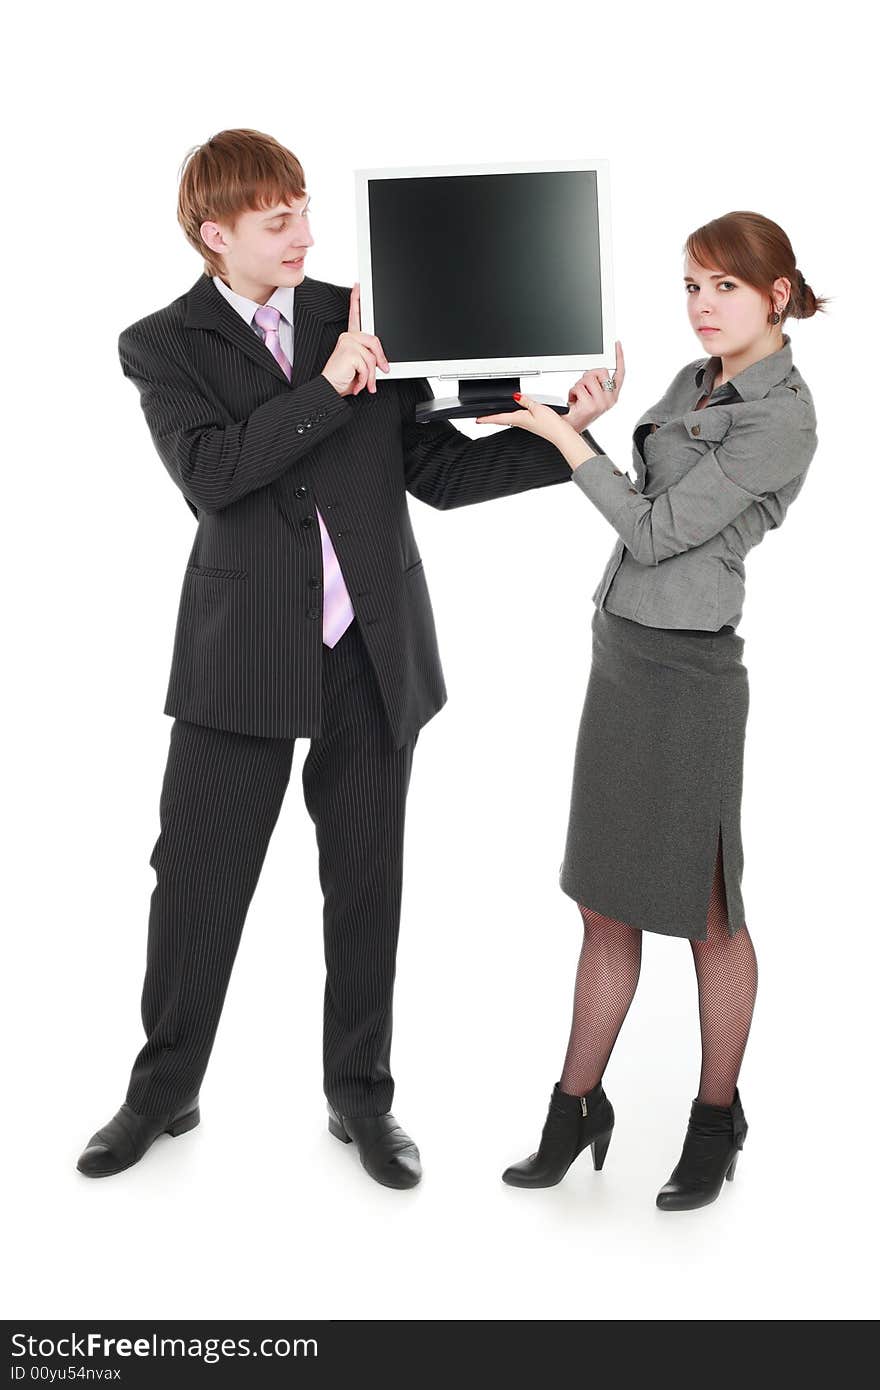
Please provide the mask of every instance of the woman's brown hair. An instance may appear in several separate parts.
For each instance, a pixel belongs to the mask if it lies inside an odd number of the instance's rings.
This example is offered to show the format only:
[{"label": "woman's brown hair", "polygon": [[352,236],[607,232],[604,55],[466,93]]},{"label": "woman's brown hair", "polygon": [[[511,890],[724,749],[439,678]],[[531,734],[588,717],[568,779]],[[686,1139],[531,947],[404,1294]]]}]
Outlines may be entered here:
[{"label": "woman's brown hair", "polygon": [[733,211],[711,221],[690,234],[683,249],[694,261],[707,268],[714,266],[730,273],[767,295],[770,311],[776,308],[771,291],[776,278],[783,277],[790,281],[791,291],[786,307],[781,314],[781,323],[788,317],[809,318],[829,302],[828,297],[817,297],[797,266],[791,242],[783,229],[770,219],[751,211]]},{"label": "woman's brown hair", "polygon": [[208,247],[201,237],[200,227],[206,220],[221,222],[234,230],[240,213],[247,209],[256,210],[301,198],[306,193],[304,172],[298,159],[272,137],[253,129],[240,128],[221,131],[203,144],[192,148],[181,165],[178,200],[178,220],[189,242],[203,257],[205,276],[223,275],[223,258]]}]

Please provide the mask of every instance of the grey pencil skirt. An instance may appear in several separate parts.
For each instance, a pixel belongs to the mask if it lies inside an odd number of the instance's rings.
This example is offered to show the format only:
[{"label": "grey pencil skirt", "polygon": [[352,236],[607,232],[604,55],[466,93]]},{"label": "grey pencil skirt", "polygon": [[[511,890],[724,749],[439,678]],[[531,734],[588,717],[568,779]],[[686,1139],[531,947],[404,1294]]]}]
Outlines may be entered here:
[{"label": "grey pencil skirt", "polygon": [[645,626],[596,607],[592,622],[592,662],[576,746],[569,822],[559,882],[563,891],[585,907],[645,931],[706,941],[708,906],[720,836],[730,936],[743,924],[741,810],[744,744],[749,700],[747,669],[742,661],[744,640],[729,628],[713,633]]}]

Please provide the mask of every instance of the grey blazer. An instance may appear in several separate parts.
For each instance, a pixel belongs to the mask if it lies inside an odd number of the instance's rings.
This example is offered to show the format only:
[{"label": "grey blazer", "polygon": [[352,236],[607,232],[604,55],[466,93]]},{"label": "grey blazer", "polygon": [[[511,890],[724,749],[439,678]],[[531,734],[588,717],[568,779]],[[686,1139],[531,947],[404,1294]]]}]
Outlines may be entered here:
[{"label": "grey blazer", "polygon": [[[717,356],[690,362],[675,376],[663,397],[640,416],[632,435],[636,483],[604,453],[577,466],[572,478],[612,525],[620,537],[592,598],[596,606],[649,626],[717,630],[742,618],[746,554],[772,528],[778,527],[801,488],[817,445],[816,420],[811,392],[793,363],[789,335],[783,335],[783,348],[753,364],[715,390],[712,386],[721,365]],[[601,447],[586,430],[583,437],[598,451]],[[711,397],[700,411],[694,408],[705,393]]]}]

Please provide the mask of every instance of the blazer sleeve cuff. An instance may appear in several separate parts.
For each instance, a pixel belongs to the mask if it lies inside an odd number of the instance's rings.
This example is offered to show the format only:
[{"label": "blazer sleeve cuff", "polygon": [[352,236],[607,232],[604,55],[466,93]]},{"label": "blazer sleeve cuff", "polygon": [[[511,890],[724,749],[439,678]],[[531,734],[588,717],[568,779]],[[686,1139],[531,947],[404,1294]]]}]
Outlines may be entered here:
[{"label": "blazer sleeve cuff", "polygon": [[[629,475],[617,468],[612,459],[602,452],[598,457],[587,459],[572,470],[572,479],[593,503],[609,523],[614,524],[614,519],[634,493],[636,499],[640,497]],[[596,447],[593,440],[585,435],[586,441],[592,449]],[[642,498],[643,506],[648,504],[646,499]]]},{"label": "blazer sleeve cuff", "polygon": [[352,397],[348,396],[342,396],[323,374],[320,373],[299,388],[296,394],[298,399],[311,406],[322,408],[329,415],[342,413],[351,408]]}]

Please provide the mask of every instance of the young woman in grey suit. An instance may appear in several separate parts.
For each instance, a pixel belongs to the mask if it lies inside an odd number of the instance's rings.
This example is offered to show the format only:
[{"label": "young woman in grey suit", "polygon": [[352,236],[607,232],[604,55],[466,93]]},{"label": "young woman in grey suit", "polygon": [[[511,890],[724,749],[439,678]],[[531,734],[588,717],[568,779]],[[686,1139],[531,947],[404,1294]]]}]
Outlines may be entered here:
[{"label": "young woman in grey suit", "polygon": [[[742,639],[734,630],[742,614],[745,554],[782,521],[803,483],[817,443],[812,395],[794,364],[785,320],[812,316],[821,305],[798,269],[789,239],[780,226],[753,212],[731,212],[699,228],[685,242],[685,288],[690,325],[712,355],[690,362],[676,374],[662,398],[640,416],[634,431],[635,484],[596,444],[549,408],[517,395],[520,409],[477,422],[517,425],[555,444],[573,470],[573,479],[617,531],[619,539],[594,595],[592,667],[576,747],[570,817],[559,884],[579,905],[584,927],[569,1044],[537,1152],[503,1172],[504,1182],[523,1188],[555,1185],[587,1146],[601,1169],[615,1120],[601,1080],[639,979],[643,930],[690,940],[697,974],[702,1053],[700,1080],[679,1162],[656,1200],[663,1210],[681,1210],[711,1203],[733,1173],[747,1130],[737,1084],[757,991],[757,965],[741,896],[743,853],[740,831],[743,754],[749,694]],[[618,344],[616,383],[604,372],[587,373],[570,394],[573,405],[592,400],[589,424],[617,401],[625,371]]]}]

